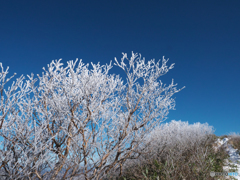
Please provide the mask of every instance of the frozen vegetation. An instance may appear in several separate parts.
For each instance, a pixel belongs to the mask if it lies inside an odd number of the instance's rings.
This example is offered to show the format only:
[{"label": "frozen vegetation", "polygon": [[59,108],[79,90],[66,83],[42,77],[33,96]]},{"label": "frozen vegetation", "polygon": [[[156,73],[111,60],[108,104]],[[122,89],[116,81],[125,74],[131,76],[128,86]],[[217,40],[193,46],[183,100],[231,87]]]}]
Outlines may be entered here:
[{"label": "frozen vegetation", "polygon": [[[164,123],[153,131],[144,141],[147,145],[147,148],[140,150],[145,153],[136,160],[127,160],[122,169],[123,173],[122,174],[121,179],[163,179],[207,179],[228,179],[233,178],[240,179],[235,172],[239,172],[239,159],[240,157],[238,149],[240,149],[240,136],[235,134],[222,137],[216,137],[214,134],[213,127],[208,125],[207,123],[203,124],[198,123],[188,124],[188,122],[176,121],[172,121],[169,123]],[[106,179],[115,179],[118,177],[120,169],[116,172],[113,172],[106,177]],[[227,172],[227,173],[232,172],[225,177],[226,173],[223,176],[215,174],[211,176],[211,172],[219,173]]]},{"label": "frozen vegetation", "polygon": [[[174,64],[167,66],[168,61],[164,58],[160,61],[151,60],[146,62],[140,55],[132,53],[132,57],[128,58],[125,52],[119,62],[115,57],[115,66],[121,69],[126,76],[126,82],[118,75],[110,74],[109,70],[113,68],[112,63],[101,66],[93,63],[91,68],[81,61],[68,61],[65,68],[60,60],[53,61],[49,64],[47,69],[43,68],[44,72],[36,77],[32,74],[27,76],[26,81],[23,75],[14,80],[16,74],[8,77],[8,68],[4,68],[1,63],[0,82],[0,179],[7,180],[71,180],[136,179],[165,179],[169,180],[190,179],[212,179],[210,172],[222,172],[224,168],[228,166],[226,159],[231,163],[237,163],[239,151],[233,149],[239,149],[239,135],[234,134],[223,139],[225,145],[218,146],[216,142],[218,138],[213,133],[213,127],[207,124],[195,123],[190,125],[186,122],[178,121],[165,122],[169,110],[175,109],[175,101],[172,96],[185,88],[177,89],[173,81],[167,86],[161,82],[160,78],[173,68]],[[234,171],[230,163],[231,167],[228,171]]]}]

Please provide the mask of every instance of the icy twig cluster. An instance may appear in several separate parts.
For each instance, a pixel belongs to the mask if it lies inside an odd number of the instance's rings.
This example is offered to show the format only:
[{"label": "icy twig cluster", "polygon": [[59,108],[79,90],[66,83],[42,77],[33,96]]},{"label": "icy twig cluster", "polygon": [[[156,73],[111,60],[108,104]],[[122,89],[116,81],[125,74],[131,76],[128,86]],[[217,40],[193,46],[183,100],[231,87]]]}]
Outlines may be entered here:
[{"label": "icy twig cluster", "polygon": [[131,59],[126,58],[128,54],[124,54],[120,62],[115,58],[115,65],[125,71],[127,78],[126,84],[118,75],[108,73],[112,67],[111,63],[103,65],[91,63],[92,69],[81,61],[68,61],[65,68],[60,60],[53,61],[49,64],[47,69],[43,68],[44,72],[36,78],[31,74],[25,82],[23,76],[14,81],[8,89],[3,89],[9,79],[5,80],[8,69],[4,71],[1,63],[2,72],[0,76],[1,109],[0,116],[0,171],[0,176],[9,179],[28,178],[49,179],[65,179],[73,177],[81,177],[87,179],[99,179],[111,169],[122,166],[125,161],[133,156],[133,152],[142,142],[145,137],[154,127],[165,119],[169,111],[175,107],[175,100],[171,97],[182,89],[176,89],[176,84],[172,82],[169,86],[163,85],[159,78],[173,68],[173,63],[170,67],[166,66],[167,61],[163,58],[162,63],[151,60],[147,62],[136,54],[132,53]]}]

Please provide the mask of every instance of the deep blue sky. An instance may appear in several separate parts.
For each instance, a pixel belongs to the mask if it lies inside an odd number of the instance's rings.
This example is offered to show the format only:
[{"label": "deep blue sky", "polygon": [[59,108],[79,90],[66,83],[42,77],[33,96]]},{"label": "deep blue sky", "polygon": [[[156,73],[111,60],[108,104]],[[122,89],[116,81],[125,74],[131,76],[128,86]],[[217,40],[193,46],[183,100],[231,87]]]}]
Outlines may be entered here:
[{"label": "deep blue sky", "polygon": [[68,60],[83,59],[84,63],[95,62],[108,63],[116,57],[120,59],[124,51],[130,56],[132,51],[140,53],[148,60],[152,58],[160,59],[164,56],[170,59],[168,64],[175,63],[175,68],[163,77],[163,83],[169,84],[173,77],[179,88],[186,86],[184,90],[176,94],[176,111],[170,111],[169,121],[173,119],[185,121],[207,123],[214,126],[216,135],[227,134],[231,132],[240,132],[240,70],[240,0],[201,0],[197,1],[173,0],[162,1],[158,0],[123,0],[110,1],[72,0],[68,1],[58,0],[52,1],[0,0],[0,60],[4,67],[10,66],[10,74],[16,72],[18,76],[32,73],[37,74],[42,72],[42,67],[46,67],[54,59],[62,58],[65,65]]}]

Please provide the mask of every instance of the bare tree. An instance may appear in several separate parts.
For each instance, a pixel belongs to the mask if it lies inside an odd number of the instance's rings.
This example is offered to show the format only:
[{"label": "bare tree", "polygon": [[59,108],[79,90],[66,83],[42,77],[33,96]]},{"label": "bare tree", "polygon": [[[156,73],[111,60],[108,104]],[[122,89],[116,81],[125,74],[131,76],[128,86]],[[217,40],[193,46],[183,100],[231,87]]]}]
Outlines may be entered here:
[{"label": "bare tree", "polygon": [[169,68],[166,64],[168,60],[163,57],[162,61],[151,60],[145,63],[145,59],[140,55],[132,53],[132,57],[129,60],[124,52],[120,62],[115,58],[115,65],[123,70],[126,74],[127,79],[125,83],[118,75],[110,74],[109,71],[112,67],[111,63],[102,66],[91,63],[92,68],[80,61],[68,61],[65,68],[60,60],[52,61],[47,70],[43,68],[44,72],[35,79],[33,73],[25,82],[23,75],[6,90],[4,88],[7,71],[3,71],[0,75],[1,97],[1,120],[0,133],[1,139],[0,158],[1,162],[0,166],[1,176],[7,179],[71,179],[75,177],[87,180],[100,179],[111,170],[122,167],[123,163],[128,159],[134,158],[142,152],[135,151],[149,133],[165,119],[169,111],[175,107],[175,100],[171,97],[179,91],[173,81],[168,87],[158,79],[174,67],[173,63]]}]

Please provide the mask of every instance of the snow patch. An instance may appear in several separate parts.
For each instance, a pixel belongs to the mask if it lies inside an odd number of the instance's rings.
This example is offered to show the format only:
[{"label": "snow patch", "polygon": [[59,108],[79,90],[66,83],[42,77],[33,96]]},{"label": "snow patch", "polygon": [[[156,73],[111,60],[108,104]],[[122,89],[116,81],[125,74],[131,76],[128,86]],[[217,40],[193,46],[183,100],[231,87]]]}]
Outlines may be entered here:
[{"label": "snow patch", "polygon": [[[231,176],[237,179],[238,180],[240,180],[240,155],[238,153],[239,151],[238,150],[233,148],[231,144],[228,143],[229,139],[230,138],[225,138],[221,140],[219,138],[216,142],[216,146],[214,147],[215,149],[216,150],[222,146],[226,147],[226,150],[230,157],[229,156],[229,160],[227,158],[225,163],[229,165],[223,167],[223,170],[227,172],[230,172],[228,171],[234,167],[231,166],[235,166],[234,169],[237,169],[238,176]],[[230,160],[230,162],[228,161]]]}]

